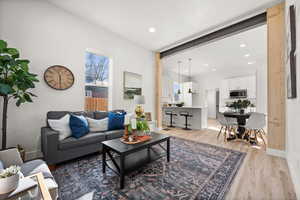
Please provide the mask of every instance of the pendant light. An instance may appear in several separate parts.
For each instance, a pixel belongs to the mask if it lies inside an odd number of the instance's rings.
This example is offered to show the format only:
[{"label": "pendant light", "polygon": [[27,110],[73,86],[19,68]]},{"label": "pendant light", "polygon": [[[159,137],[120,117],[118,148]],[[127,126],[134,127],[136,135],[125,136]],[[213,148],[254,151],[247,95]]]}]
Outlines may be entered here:
[{"label": "pendant light", "polygon": [[179,87],[177,93],[177,94],[181,94],[180,85],[180,67],[181,61],[178,61],[178,83]]},{"label": "pendant light", "polygon": [[[191,66],[192,58],[189,58],[189,76],[191,79]],[[188,90],[188,93],[192,93],[192,91],[191,86]]]}]

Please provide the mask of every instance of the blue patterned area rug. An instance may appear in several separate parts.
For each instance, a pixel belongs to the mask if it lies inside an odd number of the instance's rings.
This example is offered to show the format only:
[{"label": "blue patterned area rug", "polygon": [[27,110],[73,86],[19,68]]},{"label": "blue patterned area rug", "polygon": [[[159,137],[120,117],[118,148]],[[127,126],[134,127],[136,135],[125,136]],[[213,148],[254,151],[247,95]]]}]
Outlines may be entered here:
[{"label": "blue patterned area rug", "polygon": [[229,190],[232,182],[243,161],[246,154],[241,152],[201,143],[194,142],[173,137],[171,140],[171,158],[170,163],[166,163],[166,158],[162,158],[130,174],[125,177],[125,189],[119,190],[119,178],[115,173],[107,168],[106,175],[102,175],[102,162],[101,155],[95,155],[82,158],[59,166],[54,172],[54,176],[59,186],[59,194],[61,200],[65,200],[82,199],[86,200],[99,199],[104,199],[108,200],[115,199],[128,200],[126,199],[141,200],[173,200],[210,199],[217,200],[224,199],[226,194]]}]

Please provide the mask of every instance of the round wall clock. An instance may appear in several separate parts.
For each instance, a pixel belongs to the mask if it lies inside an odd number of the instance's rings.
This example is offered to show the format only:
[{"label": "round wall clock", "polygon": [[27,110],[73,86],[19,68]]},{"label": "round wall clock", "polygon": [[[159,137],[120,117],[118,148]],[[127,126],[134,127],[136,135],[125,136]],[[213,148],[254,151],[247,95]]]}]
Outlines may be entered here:
[{"label": "round wall clock", "polygon": [[58,90],[65,90],[71,87],[74,83],[74,76],[72,72],[67,68],[63,66],[57,65],[53,65],[55,66],[51,66],[45,71],[44,75],[44,79],[47,84],[52,88]]}]

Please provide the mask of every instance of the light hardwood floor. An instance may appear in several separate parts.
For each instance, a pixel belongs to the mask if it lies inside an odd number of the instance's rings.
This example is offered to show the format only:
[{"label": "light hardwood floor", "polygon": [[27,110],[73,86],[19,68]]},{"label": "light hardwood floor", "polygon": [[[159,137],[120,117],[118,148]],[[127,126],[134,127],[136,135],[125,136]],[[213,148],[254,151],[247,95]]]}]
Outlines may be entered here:
[{"label": "light hardwood floor", "polygon": [[286,160],[278,157],[267,155],[264,148],[253,147],[243,142],[235,141],[227,142],[225,143],[222,135],[217,141],[218,128],[219,128],[215,120],[209,120],[207,130],[195,131],[186,131],[176,128],[166,131],[162,130],[161,133],[168,134],[177,137],[210,144],[240,151],[248,153],[247,154],[244,161],[234,180],[230,190],[225,198],[228,200],[236,199],[241,200],[246,199],[265,200],[269,199],[284,200],[292,200],[296,199],[296,196],[290,175]]}]

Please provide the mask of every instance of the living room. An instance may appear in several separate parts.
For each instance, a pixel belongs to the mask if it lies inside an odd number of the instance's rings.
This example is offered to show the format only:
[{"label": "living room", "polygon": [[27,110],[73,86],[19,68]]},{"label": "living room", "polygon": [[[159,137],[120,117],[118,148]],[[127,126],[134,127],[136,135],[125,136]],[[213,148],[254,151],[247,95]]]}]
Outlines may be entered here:
[{"label": "living room", "polygon": [[[175,2],[114,2],[96,1],[86,2],[66,0],[49,0],[45,1],[31,0],[0,0],[0,37],[2,54],[9,54],[12,59],[27,59],[19,66],[27,66],[38,82],[30,78],[34,85],[26,91],[30,98],[22,93],[9,99],[6,116],[3,109],[1,116],[2,136],[5,128],[7,135],[3,152],[7,148],[10,153],[7,158],[0,150],[0,158],[4,163],[4,168],[10,167],[4,161],[13,159],[17,147],[20,154],[16,156],[18,161],[13,165],[19,165],[28,185],[39,189],[43,199],[121,199],[244,199],[248,197],[254,199],[299,199],[299,148],[296,141],[299,137],[296,133],[299,116],[299,97],[283,101],[286,108],[284,114],[286,134],[276,133],[268,147],[271,151],[257,154],[246,145],[241,143],[232,147],[233,142],[221,143],[216,142],[217,132],[210,136],[179,131],[178,137],[161,130],[161,91],[163,52],[196,38],[265,12],[280,3],[285,4],[286,19],[289,5],[296,5],[297,35],[299,39],[299,1],[249,1],[235,9],[238,1],[229,2],[230,5],[193,1],[189,3]],[[71,118],[83,114],[91,129],[93,123],[98,124],[105,119],[107,124],[112,114],[116,119],[122,115],[122,123],[121,132],[118,128],[102,131],[96,139],[88,132],[89,139],[80,144],[76,143],[79,139],[68,136],[63,148],[62,140],[53,137],[55,126],[51,124],[51,120],[58,121],[67,116]],[[107,60],[105,80],[99,82],[87,81],[87,73],[88,55]],[[139,115],[148,122],[142,137],[153,138],[140,144],[124,144],[119,138],[126,138],[124,142],[134,142],[135,137],[126,135],[141,126]],[[3,198],[13,199],[17,195],[26,200],[28,193],[23,191],[16,194],[15,187],[8,193],[4,194]],[[210,21],[205,23],[208,17],[196,14],[205,12],[208,16],[215,11],[221,12],[225,7],[224,16],[211,17]],[[106,90],[105,94],[95,94],[92,88],[98,84]],[[254,185],[246,189],[239,185],[250,183],[245,180],[252,176]],[[127,167],[133,163],[139,164],[139,168],[127,173]],[[263,160],[264,165],[256,170],[248,170],[258,164],[259,160]],[[28,168],[38,169],[40,165],[45,171],[28,172]],[[97,100],[104,98],[105,104],[92,103]],[[263,190],[255,188],[273,182]],[[287,138],[276,144],[275,138]],[[16,106],[16,99],[21,99],[21,106]],[[40,184],[39,179],[44,181],[44,191]],[[61,75],[65,76],[66,82],[62,84]],[[1,86],[1,97],[6,92]],[[19,186],[26,181],[18,179]],[[168,8],[174,3],[174,10]],[[52,74],[59,70],[57,77]],[[1,99],[1,109],[5,102]],[[7,118],[7,128],[3,125]],[[225,162],[225,154],[230,158]],[[121,159],[114,158],[117,153]],[[7,48],[16,48],[17,52]],[[2,69],[0,81],[4,74]],[[297,80],[300,76],[297,69]],[[125,157],[130,154],[134,154],[129,158]],[[202,26],[198,19],[203,20]],[[21,156],[26,162],[20,161]]]}]

